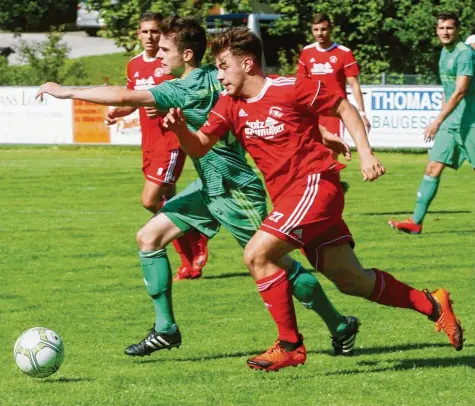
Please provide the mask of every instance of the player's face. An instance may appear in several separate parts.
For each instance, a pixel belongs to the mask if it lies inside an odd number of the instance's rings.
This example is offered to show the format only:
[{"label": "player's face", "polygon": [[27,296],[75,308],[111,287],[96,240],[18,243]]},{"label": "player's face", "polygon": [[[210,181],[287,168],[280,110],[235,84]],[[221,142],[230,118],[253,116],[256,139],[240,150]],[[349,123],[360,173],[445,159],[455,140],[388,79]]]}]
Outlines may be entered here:
[{"label": "player's face", "polygon": [[445,46],[453,44],[458,41],[458,34],[459,30],[456,26],[455,21],[451,19],[446,20],[438,20],[437,26],[436,28],[436,32],[441,43]]},{"label": "player's face", "polygon": [[140,24],[138,32],[138,36],[141,42],[142,46],[146,53],[150,56],[155,56],[158,51],[158,45],[160,37],[160,33],[157,21],[145,21]]},{"label": "player's face", "polygon": [[243,60],[244,58],[239,56],[235,56],[228,50],[219,54],[216,60],[216,65],[218,69],[218,79],[224,86],[230,96],[239,96],[243,87],[246,76]]},{"label": "player's face", "polygon": [[184,58],[183,53],[179,51],[178,47],[175,41],[175,35],[161,35],[159,43],[159,48],[157,56],[161,59],[163,69],[166,74],[171,74],[176,77],[180,77],[183,73],[185,69],[185,62]]},{"label": "player's face", "polygon": [[312,30],[312,34],[315,39],[318,43],[323,45],[327,44],[331,42],[331,27],[329,23],[330,22],[324,21],[322,22],[317,24],[313,24],[311,30]]}]

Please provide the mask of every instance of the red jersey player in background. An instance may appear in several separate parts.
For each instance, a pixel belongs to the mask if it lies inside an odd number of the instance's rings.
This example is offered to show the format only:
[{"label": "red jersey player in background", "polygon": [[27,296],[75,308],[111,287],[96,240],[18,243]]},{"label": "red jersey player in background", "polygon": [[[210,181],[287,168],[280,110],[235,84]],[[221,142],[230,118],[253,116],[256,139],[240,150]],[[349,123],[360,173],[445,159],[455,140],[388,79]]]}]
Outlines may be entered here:
[{"label": "red jersey player in background", "polygon": [[[316,42],[305,47],[302,51],[299,58],[297,72],[298,75],[303,74],[315,81],[322,81],[330,91],[336,92],[343,98],[347,99],[346,88],[346,82],[350,85],[351,91],[354,97],[362,119],[368,133],[371,127],[365,112],[364,103],[362,94],[358,78],[360,71],[357,63],[350,49],[342,45],[335,42],[331,39],[332,25],[328,15],[319,13],[313,17],[311,30]],[[337,117],[319,116],[319,123],[325,127],[331,132],[343,137],[344,129],[340,119]]]},{"label": "red jersey player in background", "polygon": [[[145,208],[153,213],[157,213],[166,201],[175,195],[176,191],[175,184],[181,174],[186,158],[185,152],[180,148],[178,139],[175,134],[162,128],[163,116],[153,107],[139,108],[140,123],[142,136],[142,151],[143,161],[142,168],[145,178],[144,188],[142,194],[142,203]],[[159,25],[163,17],[157,13],[147,12],[141,17],[137,33],[144,50],[128,62],[127,69],[127,88],[133,90],[143,90],[157,85],[166,80],[174,79],[169,75],[165,75],[161,65],[161,61],[157,57],[160,36]],[[174,280],[188,279],[200,274],[207,260],[207,237],[197,231],[191,231],[173,242],[176,250],[181,258],[181,265],[178,269]],[[115,124],[118,118],[126,116],[136,111],[136,107],[117,107],[110,110],[106,118],[107,125]]]},{"label": "red jersey player in background", "polygon": [[282,257],[297,248],[302,248],[312,265],[323,273],[344,293],[365,298],[386,306],[411,309],[427,316],[446,332],[452,345],[459,351],[463,345],[463,331],[452,310],[448,292],[443,288],[432,293],[417,290],[397,280],[391,275],[377,269],[363,268],[353,251],[354,243],[351,234],[342,217],[344,198],[338,175],[339,165],[333,158],[331,152],[318,141],[318,127],[314,116],[318,114],[334,114],[344,121],[357,147],[363,179],[372,181],[384,174],[385,169],[372,153],[363,123],[354,107],[340,95],[327,91],[321,82],[312,82],[308,77],[271,79],[264,76],[261,63],[262,44],[257,36],[245,28],[232,28],[216,37],[212,44],[212,52],[218,67],[218,77],[227,91],[219,100],[209,115],[206,123],[195,133],[190,132],[180,109],[170,109],[164,124],[176,133],[182,146],[189,155],[195,157],[203,156],[223,135],[231,131],[251,156],[262,173],[273,204],[272,210],[245,248],[244,260],[256,282],[259,291],[278,328],[278,340],[268,351],[247,360],[249,367],[268,371],[303,364],[306,359],[306,351],[299,333],[287,275],[281,265]]}]

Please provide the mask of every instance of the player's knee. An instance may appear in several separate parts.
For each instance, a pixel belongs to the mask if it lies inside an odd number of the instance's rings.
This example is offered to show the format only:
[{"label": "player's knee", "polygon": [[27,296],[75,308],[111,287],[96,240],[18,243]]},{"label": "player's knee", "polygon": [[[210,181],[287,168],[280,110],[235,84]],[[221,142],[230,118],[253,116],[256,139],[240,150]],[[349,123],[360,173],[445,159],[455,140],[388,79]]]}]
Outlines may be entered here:
[{"label": "player's knee", "polygon": [[161,242],[162,240],[161,235],[151,231],[152,230],[147,230],[145,227],[138,231],[136,237],[137,245],[141,251],[152,251],[159,250],[165,248]]},{"label": "player's knee", "polygon": [[142,197],[142,204],[144,208],[153,213],[157,213],[160,208],[160,200],[151,198],[149,197]]},{"label": "player's knee", "polygon": [[444,169],[444,165],[442,163],[430,161],[427,165],[426,168],[425,174],[432,177],[439,177]]},{"label": "player's knee", "polygon": [[266,262],[265,256],[260,251],[258,247],[253,247],[248,244],[244,251],[244,261],[248,269],[252,272],[259,268],[263,266]]}]

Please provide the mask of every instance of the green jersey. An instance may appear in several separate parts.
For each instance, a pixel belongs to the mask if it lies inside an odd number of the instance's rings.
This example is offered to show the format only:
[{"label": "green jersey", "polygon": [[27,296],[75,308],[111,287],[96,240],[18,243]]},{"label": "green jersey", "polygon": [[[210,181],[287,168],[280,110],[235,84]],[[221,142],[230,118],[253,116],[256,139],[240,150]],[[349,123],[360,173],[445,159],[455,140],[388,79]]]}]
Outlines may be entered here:
[{"label": "green jersey", "polygon": [[[209,113],[216,103],[223,88],[217,77],[217,70],[214,66],[208,65],[200,68],[194,68],[185,78],[166,81],[155,87],[149,89],[153,95],[157,108],[162,111],[167,111],[171,108],[181,108],[191,131],[197,131],[206,121]],[[203,191],[211,196],[217,196],[225,193],[227,188],[242,187],[254,182],[257,177],[253,170],[247,163],[244,150],[231,132],[226,136],[221,138],[219,142],[203,157],[198,159],[192,159],[194,165],[203,184]]]},{"label": "green jersey", "polygon": [[455,85],[457,77],[462,76],[470,76],[471,78],[468,90],[463,98],[452,112],[444,121],[442,125],[443,128],[466,128],[475,127],[475,80],[474,76],[475,58],[475,54],[471,47],[459,41],[452,50],[442,49],[439,64],[439,69],[440,77],[444,91],[445,103],[455,91]]}]

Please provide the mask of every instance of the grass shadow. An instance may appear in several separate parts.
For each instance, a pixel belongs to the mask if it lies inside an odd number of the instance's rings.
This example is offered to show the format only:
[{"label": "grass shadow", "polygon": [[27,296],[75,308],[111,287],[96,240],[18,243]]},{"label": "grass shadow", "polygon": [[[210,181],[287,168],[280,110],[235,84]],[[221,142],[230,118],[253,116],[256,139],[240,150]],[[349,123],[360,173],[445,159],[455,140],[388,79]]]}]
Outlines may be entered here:
[{"label": "grass shadow", "polygon": [[[359,215],[370,216],[376,216],[385,215],[389,216],[396,215],[405,215],[409,216],[412,215],[413,211],[391,211],[389,212],[371,212],[355,213],[351,213],[351,215],[355,215],[355,214]],[[473,212],[469,210],[439,210],[437,211],[428,211],[427,215],[428,214],[469,214]]]},{"label": "grass shadow", "polygon": [[[177,358],[154,358],[134,360],[135,363],[143,364],[152,363],[175,362],[193,362],[212,361],[220,359],[248,357],[259,354],[265,350],[265,348],[261,348],[257,349],[230,353],[223,353],[211,355]],[[353,357],[366,356],[364,355],[387,354],[405,351],[418,350],[428,348],[441,348],[450,347],[450,344],[434,343],[420,343],[418,344],[409,344],[379,347],[361,348],[357,348]],[[328,349],[329,350],[307,350],[307,354],[313,354],[333,356],[332,354],[332,350]],[[465,345],[465,347],[473,347],[473,345]]]},{"label": "grass shadow", "polygon": [[442,231],[428,232],[424,232],[424,234],[429,235],[436,235],[441,234],[439,235],[448,234],[475,234],[475,230],[473,229],[471,230],[452,230]]},{"label": "grass shadow", "polygon": [[96,380],[92,378],[73,378],[62,377],[58,378],[48,379],[42,382],[47,383],[68,383],[87,382],[92,382]]},{"label": "grass shadow", "polygon": [[206,280],[209,279],[224,279],[238,277],[250,277],[250,276],[249,272],[236,272],[232,273],[226,273],[215,275],[205,276],[201,278]]},{"label": "grass shadow", "polygon": [[[371,366],[375,368],[353,369],[342,370],[335,372],[330,372],[325,375],[330,375],[364,374],[378,372],[399,371],[412,370],[418,368],[444,368],[457,366],[467,366],[475,370],[475,358],[472,356],[461,356],[463,357],[435,358],[420,358],[403,360],[389,361],[369,361],[358,362],[358,365],[365,366]],[[392,363],[393,365],[389,366],[379,367],[377,366],[384,363]]]}]

